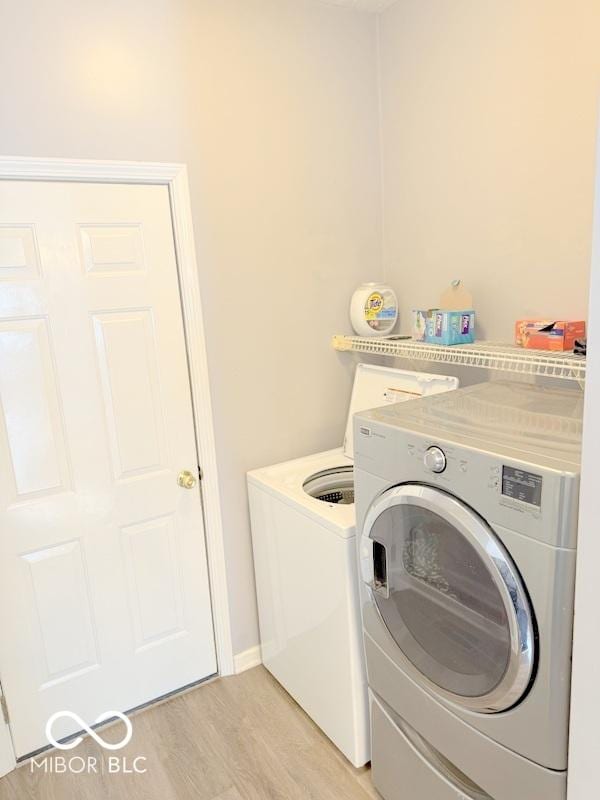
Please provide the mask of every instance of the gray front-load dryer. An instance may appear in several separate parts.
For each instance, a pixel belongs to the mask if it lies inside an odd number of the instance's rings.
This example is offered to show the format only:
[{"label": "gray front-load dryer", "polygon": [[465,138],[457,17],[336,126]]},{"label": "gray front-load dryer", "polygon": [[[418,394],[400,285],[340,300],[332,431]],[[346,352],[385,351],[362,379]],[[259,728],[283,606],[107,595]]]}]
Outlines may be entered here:
[{"label": "gray front-load dryer", "polygon": [[421,400],[362,413],[355,417],[355,484],[364,635],[371,702],[374,783],[386,800],[565,800],[576,535],[583,395],[579,390],[546,389],[530,385],[492,382]]}]

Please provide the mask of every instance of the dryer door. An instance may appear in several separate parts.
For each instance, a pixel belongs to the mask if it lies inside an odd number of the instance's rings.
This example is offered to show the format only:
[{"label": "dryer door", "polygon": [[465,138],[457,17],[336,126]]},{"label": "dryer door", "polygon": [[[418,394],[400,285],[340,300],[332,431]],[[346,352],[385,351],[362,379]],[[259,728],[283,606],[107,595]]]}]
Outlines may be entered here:
[{"label": "dryer door", "polygon": [[402,485],[386,492],[373,504],[367,515],[363,535],[373,560],[363,568],[363,577],[368,580],[373,600],[386,627],[405,657],[418,672],[417,678],[441,696],[465,708],[486,713],[498,712],[516,704],[526,691],[531,679],[535,660],[533,614],[518,572],[508,553],[488,525],[472,509],[443,491],[423,485]]}]

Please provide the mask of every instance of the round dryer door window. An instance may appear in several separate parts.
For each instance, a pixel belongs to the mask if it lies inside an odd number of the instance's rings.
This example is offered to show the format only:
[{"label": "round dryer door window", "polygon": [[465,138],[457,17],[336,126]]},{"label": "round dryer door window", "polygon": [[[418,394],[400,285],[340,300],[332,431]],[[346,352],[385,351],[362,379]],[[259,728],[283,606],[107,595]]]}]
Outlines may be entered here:
[{"label": "round dryer door window", "polygon": [[366,518],[364,533],[372,547],[373,558],[371,587],[373,600],[386,627],[402,652],[430,688],[450,700],[472,710],[491,713],[510,708],[524,695],[531,680],[534,662],[534,629],[532,612],[518,572],[508,553],[490,527],[471,509],[452,496],[435,488],[418,485],[403,485],[385,493],[373,504]]}]

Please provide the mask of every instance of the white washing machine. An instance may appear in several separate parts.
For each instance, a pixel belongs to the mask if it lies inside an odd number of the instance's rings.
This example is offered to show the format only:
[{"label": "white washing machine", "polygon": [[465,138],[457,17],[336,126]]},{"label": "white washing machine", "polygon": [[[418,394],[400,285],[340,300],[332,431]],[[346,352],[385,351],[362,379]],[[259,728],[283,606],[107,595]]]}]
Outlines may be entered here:
[{"label": "white washing machine", "polygon": [[485,383],[415,404],[374,410],[355,417],[355,462],[363,624],[371,704],[373,780],[385,800],[565,800],[566,790],[570,674],[583,393],[577,390],[551,390],[523,384]]},{"label": "white washing machine", "polygon": [[352,415],[357,411],[456,389],[458,379],[361,364],[357,365],[343,447],[249,472],[248,484],[263,664],[356,767],[365,764],[370,758],[368,707],[360,618],[355,532]]}]

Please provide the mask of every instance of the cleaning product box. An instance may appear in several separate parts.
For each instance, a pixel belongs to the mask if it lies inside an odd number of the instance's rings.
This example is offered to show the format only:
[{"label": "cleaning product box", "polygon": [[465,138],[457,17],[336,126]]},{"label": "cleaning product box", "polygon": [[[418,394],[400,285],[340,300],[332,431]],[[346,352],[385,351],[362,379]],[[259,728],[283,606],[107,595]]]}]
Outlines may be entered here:
[{"label": "cleaning product box", "polygon": [[529,320],[517,320],[515,327],[515,340],[517,345],[526,348],[556,351],[568,351],[573,350],[576,339],[584,338],[586,334],[586,321],[560,321],[545,319],[531,319]]},{"label": "cleaning product box", "polygon": [[413,339],[434,344],[447,345],[454,345],[472,343],[475,339],[475,312],[471,310],[456,310],[436,309],[422,310],[414,309],[413,314]]},{"label": "cleaning product box", "polygon": [[413,309],[413,315],[412,338],[415,341],[425,342],[426,338],[426,334],[428,311],[426,310]]}]

